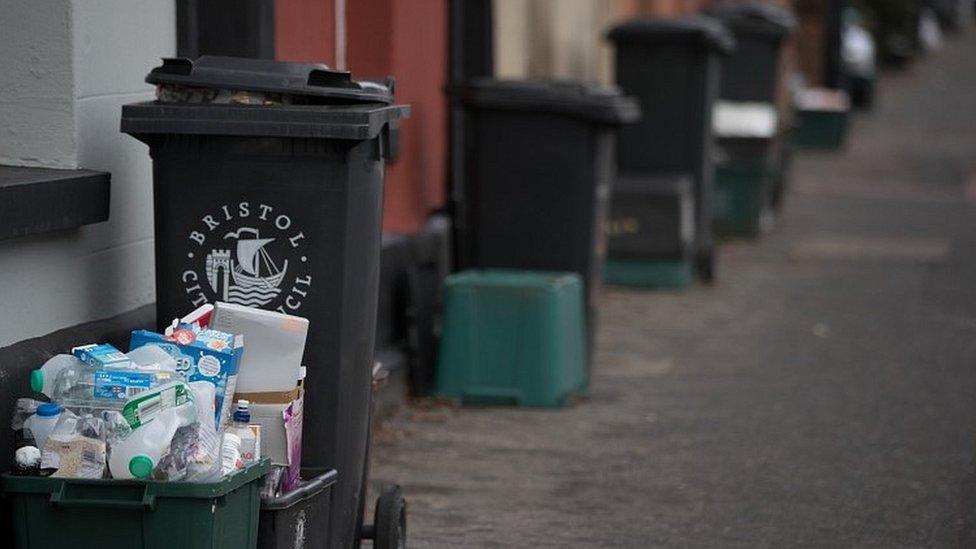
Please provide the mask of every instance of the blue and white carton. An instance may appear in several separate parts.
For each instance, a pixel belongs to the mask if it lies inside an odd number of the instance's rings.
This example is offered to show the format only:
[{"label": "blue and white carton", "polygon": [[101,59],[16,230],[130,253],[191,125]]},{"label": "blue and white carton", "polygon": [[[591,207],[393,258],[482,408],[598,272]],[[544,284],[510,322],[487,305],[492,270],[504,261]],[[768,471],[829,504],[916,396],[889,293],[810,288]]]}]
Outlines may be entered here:
[{"label": "blue and white carton", "polygon": [[131,333],[130,350],[147,345],[157,345],[169,354],[176,360],[178,373],[189,383],[200,381],[205,381],[215,386],[215,420],[218,428],[229,421],[240,361],[244,350],[242,336],[207,329],[195,333],[189,330],[178,330],[169,336],[146,330],[136,330]]},{"label": "blue and white carton", "polygon": [[90,344],[72,348],[72,354],[77,358],[95,368],[122,368],[130,366],[131,362],[126,355],[110,344],[103,343],[101,344]]}]

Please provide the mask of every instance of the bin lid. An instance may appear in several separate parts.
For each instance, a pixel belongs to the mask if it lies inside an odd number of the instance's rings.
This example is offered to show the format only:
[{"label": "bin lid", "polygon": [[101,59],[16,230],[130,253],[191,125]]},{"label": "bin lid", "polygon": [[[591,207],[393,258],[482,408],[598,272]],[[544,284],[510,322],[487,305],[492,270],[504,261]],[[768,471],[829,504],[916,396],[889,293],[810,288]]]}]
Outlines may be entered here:
[{"label": "bin lid", "polygon": [[297,102],[314,104],[333,103],[393,103],[392,79],[383,83],[368,81],[352,81],[350,72],[335,70],[321,63],[284,62],[271,60],[206,55],[193,60],[185,58],[163,58],[163,64],[153,69],[145,79],[148,84],[166,85],[223,90],[261,92],[287,95]]},{"label": "bin lid", "polygon": [[697,15],[672,18],[648,17],[632,19],[611,28],[607,34],[607,38],[616,43],[636,43],[653,44],[678,43],[699,44],[721,53],[729,53],[735,46],[735,40],[733,36],[723,24],[716,19]]},{"label": "bin lid", "polygon": [[780,39],[792,33],[797,25],[797,21],[792,10],[757,0],[750,0],[735,2],[730,2],[726,0],[708,8],[704,11],[709,15],[717,18],[726,24],[735,33],[745,33],[765,36],[775,39]]},{"label": "bin lid", "polygon": [[640,108],[635,99],[623,95],[618,87],[572,81],[544,80],[529,81],[525,80],[500,80],[488,78],[477,78],[464,85],[462,97],[466,105],[475,107],[517,111],[557,113],[598,123],[613,124],[624,124],[638,121],[641,115]]},{"label": "bin lid", "polygon": [[349,72],[332,70],[324,64],[279,62],[268,60],[213,56],[203,56],[194,61],[182,58],[167,58],[146,77],[146,81],[159,87],[157,101],[125,105],[122,110],[121,131],[145,140],[142,136],[157,134],[181,134],[310,138],[364,140],[376,138],[386,130],[396,130],[400,120],[409,116],[410,106],[393,104],[393,82],[352,81]]}]

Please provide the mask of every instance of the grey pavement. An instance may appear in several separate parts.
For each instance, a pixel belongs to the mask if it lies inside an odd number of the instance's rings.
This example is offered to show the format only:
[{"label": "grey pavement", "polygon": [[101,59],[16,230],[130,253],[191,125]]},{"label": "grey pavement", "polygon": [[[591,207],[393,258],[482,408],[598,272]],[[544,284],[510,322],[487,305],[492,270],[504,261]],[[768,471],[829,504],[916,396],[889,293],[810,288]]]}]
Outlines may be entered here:
[{"label": "grey pavement", "polygon": [[462,409],[421,401],[402,410],[378,431],[373,452],[373,482],[399,482],[408,498],[411,547],[947,547],[972,545],[976,487],[971,477],[976,431],[976,50],[976,33],[951,39],[944,51],[920,60],[906,72],[884,76],[876,111],[856,117],[845,152],[799,154],[794,165],[792,190],[775,232],[757,242],[733,242],[722,247],[717,284],[674,293],[606,290],[601,299],[602,325],[590,398],[567,410]]}]

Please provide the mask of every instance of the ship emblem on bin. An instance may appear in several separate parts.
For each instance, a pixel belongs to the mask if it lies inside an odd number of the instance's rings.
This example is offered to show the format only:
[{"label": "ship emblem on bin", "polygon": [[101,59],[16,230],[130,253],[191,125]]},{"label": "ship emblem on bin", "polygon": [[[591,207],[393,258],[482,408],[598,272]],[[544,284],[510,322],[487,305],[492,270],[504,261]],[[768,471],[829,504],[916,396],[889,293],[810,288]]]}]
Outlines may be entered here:
[{"label": "ship emblem on bin", "polygon": [[291,215],[272,204],[241,199],[238,203],[223,204],[206,212],[188,225],[184,262],[180,267],[180,279],[189,306],[196,307],[216,301],[223,301],[251,307],[263,308],[289,314],[298,314],[311,298],[313,261],[309,254],[310,239]]},{"label": "ship emblem on bin", "polygon": [[206,270],[207,278],[212,290],[224,301],[249,306],[262,306],[274,300],[282,291],[279,287],[287,272],[288,262],[286,258],[279,267],[266,249],[267,245],[274,242],[275,238],[261,238],[258,229],[243,227],[238,230],[224,235],[225,240],[236,239],[236,257],[227,249],[214,249],[206,256]]}]

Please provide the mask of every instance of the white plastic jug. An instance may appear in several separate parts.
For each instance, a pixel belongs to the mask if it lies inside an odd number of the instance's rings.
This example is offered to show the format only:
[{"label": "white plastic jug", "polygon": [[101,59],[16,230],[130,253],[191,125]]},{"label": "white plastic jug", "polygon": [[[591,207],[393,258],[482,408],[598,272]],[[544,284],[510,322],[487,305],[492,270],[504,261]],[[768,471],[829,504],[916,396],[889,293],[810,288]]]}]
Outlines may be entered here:
[{"label": "white plastic jug", "polygon": [[63,370],[71,367],[80,368],[84,368],[86,364],[73,355],[63,354],[59,354],[46,361],[41,367],[32,371],[30,375],[30,382],[32,391],[43,394],[49,398],[53,396],[54,385],[58,375]]},{"label": "white plastic jug", "polygon": [[61,417],[62,409],[58,404],[49,403],[45,403],[38,406],[36,412],[24,421],[24,428],[29,429],[34,438],[37,449],[43,449],[50,434]]},{"label": "white plastic jug", "polygon": [[148,478],[169,447],[174,435],[179,428],[192,424],[197,420],[197,410],[189,389],[182,381],[167,384],[128,400],[121,412],[133,429],[125,438],[112,444],[109,468],[113,478],[120,479],[136,478],[141,479]]},{"label": "white plastic jug", "polygon": [[175,433],[179,427],[179,419],[176,409],[171,408],[162,412],[153,420],[132,432],[124,439],[113,445],[109,462],[109,469],[114,479],[148,478],[169,446]]}]

